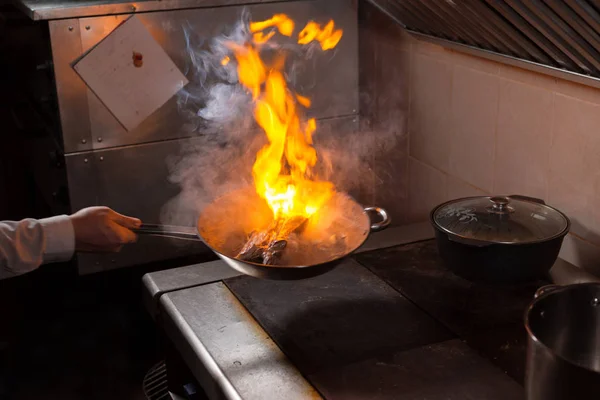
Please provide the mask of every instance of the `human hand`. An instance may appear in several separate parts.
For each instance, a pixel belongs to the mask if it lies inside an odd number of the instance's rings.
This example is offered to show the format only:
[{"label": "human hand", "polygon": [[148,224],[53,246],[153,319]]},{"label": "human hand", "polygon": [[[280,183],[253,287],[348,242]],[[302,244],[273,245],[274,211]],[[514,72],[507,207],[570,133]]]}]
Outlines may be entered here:
[{"label": "human hand", "polygon": [[76,251],[85,252],[116,252],[120,250],[124,244],[136,242],[138,236],[131,229],[141,227],[141,222],[139,219],[126,216],[120,214],[107,207],[98,206],[94,207],[85,208],[70,216],[73,225],[75,236],[75,247]]}]

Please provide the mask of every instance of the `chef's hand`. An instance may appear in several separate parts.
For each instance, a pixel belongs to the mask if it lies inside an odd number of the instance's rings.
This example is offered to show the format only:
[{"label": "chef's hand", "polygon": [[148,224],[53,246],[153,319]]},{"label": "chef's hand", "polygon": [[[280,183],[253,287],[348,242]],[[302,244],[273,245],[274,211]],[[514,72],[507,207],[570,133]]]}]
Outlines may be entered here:
[{"label": "chef's hand", "polygon": [[126,216],[119,214],[107,207],[90,207],[81,210],[70,216],[73,225],[75,236],[75,247],[76,251],[85,252],[114,252],[119,251],[124,244],[136,242],[138,236],[131,229],[140,227],[141,223],[139,219]]}]

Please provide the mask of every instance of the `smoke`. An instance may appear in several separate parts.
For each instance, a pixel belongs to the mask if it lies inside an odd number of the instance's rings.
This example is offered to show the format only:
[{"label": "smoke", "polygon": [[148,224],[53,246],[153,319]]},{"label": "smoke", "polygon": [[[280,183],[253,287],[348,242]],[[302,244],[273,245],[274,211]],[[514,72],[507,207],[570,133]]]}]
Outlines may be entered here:
[{"label": "smoke", "polygon": [[[229,46],[232,42],[241,46],[252,38],[248,28],[251,15],[245,10],[238,22],[226,32],[209,40],[199,36],[192,25],[183,26],[188,62],[184,72],[190,83],[178,95],[177,102],[180,114],[185,120],[184,130],[193,136],[192,144],[187,143],[181,151],[167,160],[170,173],[169,180],[180,188],[180,193],[162,208],[161,222],[170,225],[194,226],[201,211],[214,200],[232,191],[252,184],[252,168],[257,152],[266,142],[265,135],[254,122],[252,96],[239,84],[235,61],[224,65],[222,61],[226,57],[234,59]],[[377,160],[385,159],[384,154],[395,148],[400,136],[397,127],[380,124],[375,131],[365,125],[356,130],[357,123],[348,124],[352,117],[321,120],[317,121],[317,130],[314,139],[320,161],[314,173],[320,178],[333,182],[338,190],[350,193],[363,203],[373,203],[377,177]],[[324,55],[318,45],[299,46],[292,40],[277,35],[269,43],[268,48],[261,53],[266,60],[275,56],[282,51],[286,53],[286,79],[293,90],[299,75],[318,73],[310,68],[316,58]]]},{"label": "smoke", "polygon": [[388,126],[379,126],[377,131],[364,126],[364,121],[357,130],[352,127],[339,127],[335,122],[325,120],[319,126],[318,133],[315,137],[315,146],[319,154],[318,172],[323,178],[333,182],[338,190],[349,193],[363,204],[374,204],[376,187],[378,183],[382,182],[391,169],[387,163],[391,162],[389,155],[397,146],[402,137],[396,125]]},{"label": "smoke", "polygon": [[185,144],[178,155],[174,155],[166,161],[170,172],[169,180],[180,188],[180,193],[164,206],[161,213],[161,222],[170,225],[195,226],[199,212],[216,198],[230,191],[251,184],[251,170],[255,153],[265,142],[265,138],[259,135],[253,120],[251,96],[238,84],[235,64],[222,65],[222,60],[231,53],[227,43],[243,44],[249,37],[248,26],[249,16],[245,11],[239,21],[227,32],[208,41],[197,34],[193,26],[189,25],[182,27],[186,44],[187,65],[184,72],[190,83],[177,96],[178,110],[185,122],[183,129],[194,138]]}]

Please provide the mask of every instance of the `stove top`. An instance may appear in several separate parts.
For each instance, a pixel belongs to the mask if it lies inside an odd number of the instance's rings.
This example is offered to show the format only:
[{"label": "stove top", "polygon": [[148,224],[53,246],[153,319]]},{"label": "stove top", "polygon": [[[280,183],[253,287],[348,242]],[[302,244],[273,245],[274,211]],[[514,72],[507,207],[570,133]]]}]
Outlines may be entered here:
[{"label": "stove top", "polygon": [[442,262],[438,254],[435,241],[426,241],[403,246],[399,246],[375,252],[357,255],[355,259],[405,296],[467,343],[471,347],[503,370],[514,379],[522,384],[524,380],[527,337],[523,322],[526,308],[532,300],[536,289],[551,282],[541,281],[528,284],[511,286],[500,286],[475,283],[462,279],[443,267]]},{"label": "stove top", "polygon": [[522,383],[524,372],[526,337],[523,325],[523,314],[535,291],[543,282],[524,286],[500,287],[472,283],[455,276],[442,266],[434,241],[429,240],[357,255],[330,273],[312,279],[295,282],[266,281],[244,276],[226,279],[225,284],[306,378],[328,399],[374,398],[379,399],[516,399],[523,397]]},{"label": "stove top", "polygon": [[226,285],[258,321],[284,352],[304,374],[314,374],[366,359],[389,355],[401,351],[451,339],[453,335],[449,331],[364,267],[353,261],[348,261],[329,273],[312,279],[281,282],[262,280],[242,276],[226,280]]},{"label": "stove top", "polygon": [[[454,275],[443,267],[429,231],[406,227],[387,231],[359,253],[349,258],[333,271],[315,278],[293,282],[261,280],[236,274],[220,261],[153,273],[144,278],[147,289],[147,303],[178,352],[210,398],[243,399],[397,399],[401,400],[424,399],[524,399],[523,386],[526,340],[523,324],[524,311],[537,288],[547,282],[508,287],[472,283]],[[553,269],[568,272],[560,259]]]}]

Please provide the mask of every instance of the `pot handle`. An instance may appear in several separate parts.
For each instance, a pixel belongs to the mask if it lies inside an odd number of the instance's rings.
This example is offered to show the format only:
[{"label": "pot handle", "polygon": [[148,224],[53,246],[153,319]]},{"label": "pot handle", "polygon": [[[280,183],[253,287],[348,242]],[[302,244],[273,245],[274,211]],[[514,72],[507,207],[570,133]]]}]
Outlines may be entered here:
[{"label": "pot handle", "polygon": [[138,228],[131,229],[133,232],[140,235],[145,235],[174,238],[184,240],[201,241],[195,228],[179,226],[173,226],[157,224],[143,224]]},{"label": "pot handle", "polygon": [[381,231],[385,229],[389,226],[391,222],[391,218],[385,209],[378,207],[367,207],[363,209],[367,214],[371,213],[375,213],[380,217],[381,221],[377,222],[371,222],[370,229],[371,232],[377,232]]},{"label": "pot handle", "polygon": [[535,297],[536,299],[541,296],[545,295],[554,291],[560,288],[561,286],[562,285],[550,284],[538,288],[534,295],[534,299]]}]

